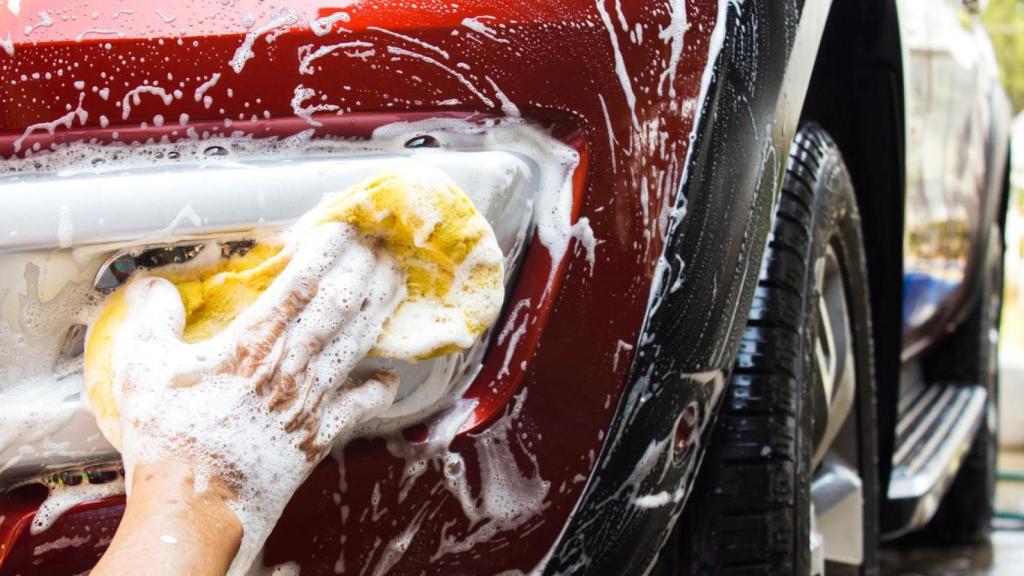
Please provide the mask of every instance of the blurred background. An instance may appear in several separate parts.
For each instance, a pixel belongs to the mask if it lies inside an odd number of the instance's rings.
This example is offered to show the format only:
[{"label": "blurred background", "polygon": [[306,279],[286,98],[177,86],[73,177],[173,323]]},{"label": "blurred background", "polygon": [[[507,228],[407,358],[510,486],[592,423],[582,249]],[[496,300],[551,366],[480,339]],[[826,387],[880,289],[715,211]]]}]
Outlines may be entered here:
[{"label": "blurred background", "polygon": [[1024,321],[1024,213],[1024,106],[1024,0],[991,0],[983,16],[996,52],[1003,80],[1017,115],[1014,121],[1011,178],[1011,199],[1007,218],[1004,305],[1002,321],[1000,397],[1001,450],[1000,469],[1005,473],[999,486],[998,509],[1002,511],[1002,520],[1011,525],[1024,513],[1024,483],[1019,482],[1013,473],[1024,473]]},{"label": "blurred background", "polygon": [[1004,83],[1016,113],[1012,138],[1011,195],[1006,226],[1004,306],[1002,315],[1000,353],[1000,448],[996,497],[997,520],[991,544],[960,549],[937,548],[893,549],[882,551],[882,573],[904,576],[1007,576],[1024,574],[1024,0],[989,0],[982,16],[992,40]]}]

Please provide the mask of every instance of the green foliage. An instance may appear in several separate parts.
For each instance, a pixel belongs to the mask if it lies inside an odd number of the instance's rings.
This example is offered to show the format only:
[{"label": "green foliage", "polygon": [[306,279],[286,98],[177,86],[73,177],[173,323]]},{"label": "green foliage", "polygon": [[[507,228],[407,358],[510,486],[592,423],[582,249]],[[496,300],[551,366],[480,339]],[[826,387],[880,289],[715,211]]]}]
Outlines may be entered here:
[{"label": "green foliage", "polygon": [[989,5],[983,16],[984,22],[990,33],[1001,72],[1003,82],[1012,101],[1015,112],[1024,109],[1024,0],[990,0]]}]

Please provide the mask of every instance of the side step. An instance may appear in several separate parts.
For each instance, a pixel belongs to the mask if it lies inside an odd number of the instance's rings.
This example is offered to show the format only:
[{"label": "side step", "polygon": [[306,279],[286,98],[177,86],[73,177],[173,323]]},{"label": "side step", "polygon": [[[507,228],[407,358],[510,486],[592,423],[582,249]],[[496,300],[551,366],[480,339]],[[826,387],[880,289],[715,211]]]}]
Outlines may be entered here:
[{"label": "side step", "polygon": [[960,466],[986,413],[987,391],[982,385],[944,384],[928,384],[920,383],[905,392],[900,399],[891,477],[885,511],[881,518],[883,538],[894,538],[921,527],[931,519]]}]

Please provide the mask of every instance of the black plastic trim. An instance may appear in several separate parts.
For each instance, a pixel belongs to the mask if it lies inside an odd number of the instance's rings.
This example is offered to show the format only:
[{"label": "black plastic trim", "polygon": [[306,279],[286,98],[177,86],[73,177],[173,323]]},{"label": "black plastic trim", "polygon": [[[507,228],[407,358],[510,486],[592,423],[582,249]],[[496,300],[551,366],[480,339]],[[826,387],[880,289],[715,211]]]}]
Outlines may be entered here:
[{"label": "black plastic trim", "polygon": [[[682,509],[694,479],[720,396],[737,351],[738,342],[752,298],[790,143],[794,137],[829,2],[808,4],[806,15],[802,1],[750,0],[741,4],[726,2],[725,41],[714,65],[714,77],[705,99],[682,193],[688,211],[679,226],[670,229],[661,272],[625,390],[592,477],[545,570],[544,574],[643,574],[651,567]],[[681,286],[668,293],[674,278],[681,278]],[[804,41],[800,51],[793,51],[798,38]]]}]

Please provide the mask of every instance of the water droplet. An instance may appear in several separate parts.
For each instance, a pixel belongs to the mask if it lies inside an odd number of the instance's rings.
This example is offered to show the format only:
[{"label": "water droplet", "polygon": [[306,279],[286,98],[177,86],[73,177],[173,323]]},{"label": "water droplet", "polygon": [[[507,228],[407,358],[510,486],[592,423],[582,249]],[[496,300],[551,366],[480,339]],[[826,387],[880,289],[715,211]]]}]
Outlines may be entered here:
[{"label": "water droplet", "polygon": [[203,150],[203,154],[209,157],[220,156],[224,156],[228,155],[228,150],[221,146],[210,146]]},{"label": "water droplet", "polygon": [[436,148],[440,146],[440,144],[433,136],[425,135],[421,135],[413,138],[407,141],[404,146],[407,148]]}]

